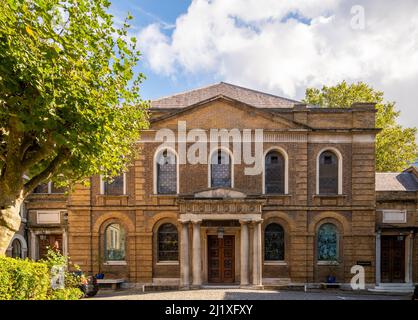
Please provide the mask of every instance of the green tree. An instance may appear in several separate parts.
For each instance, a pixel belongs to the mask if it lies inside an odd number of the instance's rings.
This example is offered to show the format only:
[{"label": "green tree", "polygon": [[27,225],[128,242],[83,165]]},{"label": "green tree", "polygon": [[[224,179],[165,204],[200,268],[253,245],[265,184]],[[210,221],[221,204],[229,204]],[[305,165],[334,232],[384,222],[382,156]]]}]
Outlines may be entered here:
[{"label": "green tree", "polygon": [[139,97],[139,86],[144,77],[141,73],[135,74],[133,70],[139,59],[139,52],[136,48],[136,39],[128,37],[130,15],[121,27],[114,27],[113,16],[108,13],[110,1],[102,0],[0,0],[0,245],[0,254],[4,254],[10,240],[20,224],[19,209],[24,198],[40,183],[51,180],[59,184],[68,184],[81,181],[87,177],[96,174],[114,176],[124,169],[132,157],[134,143],[139,137],[140,131],[148,126],[147,104]]},{"label": "green tree", "polygon": [[306,91],[304,102],[322,107],[337,108],[348,108],[355,102],[375,102],[377,111],[376,116],[376,127],[382,129],[376,138],[376,170],[380,172],[387,172],[391,171],[395,172],[403,170],[417,158],[418,154],[418,147],[416,141],[417,128],[404,128],[396,122],[400,112],[395,109],[395,102],[388,102],[384,100],[384,93],[376,90],[370,86],[362,82],[350,84],[344,81],[332,87],[323,86],[322,89],[308,88]]}]

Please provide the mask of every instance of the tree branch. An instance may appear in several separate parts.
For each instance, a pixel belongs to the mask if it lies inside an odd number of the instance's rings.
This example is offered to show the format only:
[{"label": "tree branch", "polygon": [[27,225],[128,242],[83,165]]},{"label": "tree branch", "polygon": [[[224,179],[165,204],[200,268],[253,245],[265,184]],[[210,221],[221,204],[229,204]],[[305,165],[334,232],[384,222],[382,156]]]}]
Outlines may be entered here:
[{"label": "tree branch", "polygon": [[23,140],[21,144],[20,151],[21,160],[24,160],[26,156],[26,154],[29,148],[33,145],[35,137],[34,135],[29,133],[25,133],[24,136]]},{"label": "tree branch", "polygon": [[25,197],[37,186],[44,181],[48,180],[54,175],[61,165],[63,163],[67,160],[70,155],[70,150],[66,148],[61,148],[58,154],[42,172],[35,176],[31,178],[28,182],[24,184],[23,196]]},{"label": "tree branch", "polygon": [[54,142],[50,133],[45,143],[40,146],[37,151],[34,152],[30,157],[22,159],[22,167],[25,171],[32,166],[42,160],[49,156],[49,155],[52,151],[53,145],[54,147]]}]

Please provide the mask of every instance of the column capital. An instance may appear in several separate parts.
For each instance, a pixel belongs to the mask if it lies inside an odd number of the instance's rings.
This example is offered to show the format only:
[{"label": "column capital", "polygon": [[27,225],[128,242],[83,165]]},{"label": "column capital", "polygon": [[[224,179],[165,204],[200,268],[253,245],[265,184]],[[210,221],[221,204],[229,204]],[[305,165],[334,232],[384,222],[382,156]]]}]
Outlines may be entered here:
[{"label": "column capital", "polygon": [[263,220],[264,219],[258,219],[256,220],[252,220],[250,221],[252,225],[256,226],[256,225],[260,224]]},{"label": "column capital", "polygon": [[240,219],[239,222],[242,226],[243,225],[247,224],[251,222],[251,219]]},{"label": "column capital", "polygon": [[196,220],[191,220],[191,222],[195,225],[201,224],[202,222],[202,220],[200,219]]},{"label": "column capital", "polygon": [[178,219],[178,221],[182,224],[187,224],[191,222],[190,220],[184,219]]}]

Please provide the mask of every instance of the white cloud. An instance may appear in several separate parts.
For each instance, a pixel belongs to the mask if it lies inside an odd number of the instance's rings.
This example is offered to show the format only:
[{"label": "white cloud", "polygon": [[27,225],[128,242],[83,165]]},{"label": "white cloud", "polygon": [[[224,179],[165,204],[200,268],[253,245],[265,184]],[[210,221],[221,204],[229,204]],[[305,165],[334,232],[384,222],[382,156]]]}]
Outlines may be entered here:
[{"label": "white cloud", "polygon": [[[414,104],[418,99],[418,90],[405,90],[418,86],[418,0],[404,0],[397,2],[389,0],[366,0],[360,2],[365,10],[365,30],[354,30],[350,24],[352,19],[351,8],[359,2],[352,0],[213,0],[194,0],[185,14],[179,17],[171,36],[165,35],[162,24],[151,24],[139,33],[139,44],[151,69],[157,73],[172,76],[178,73],[195,75],[202,74],[212,74],[227,81],[291,97],[302,98],[305,87],[331,85],[344,79],[351,81],[365,81],[386,92],[388,99],[400,101],[404,124],[418,125],[418,109]],[[311,21],[307,24],[294,18],[296,14]]]}]

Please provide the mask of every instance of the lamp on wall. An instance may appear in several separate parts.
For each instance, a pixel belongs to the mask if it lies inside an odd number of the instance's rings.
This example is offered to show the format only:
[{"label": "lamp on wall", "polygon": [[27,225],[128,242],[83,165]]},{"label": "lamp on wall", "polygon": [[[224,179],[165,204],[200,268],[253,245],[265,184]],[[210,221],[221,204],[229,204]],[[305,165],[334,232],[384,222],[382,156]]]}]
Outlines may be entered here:
[{"label": "lamp on wall", "polygon": [[224,229],[223,227],[219,227],[217,230],[217,234],[219,239],[222,239],[224,235]]}]

